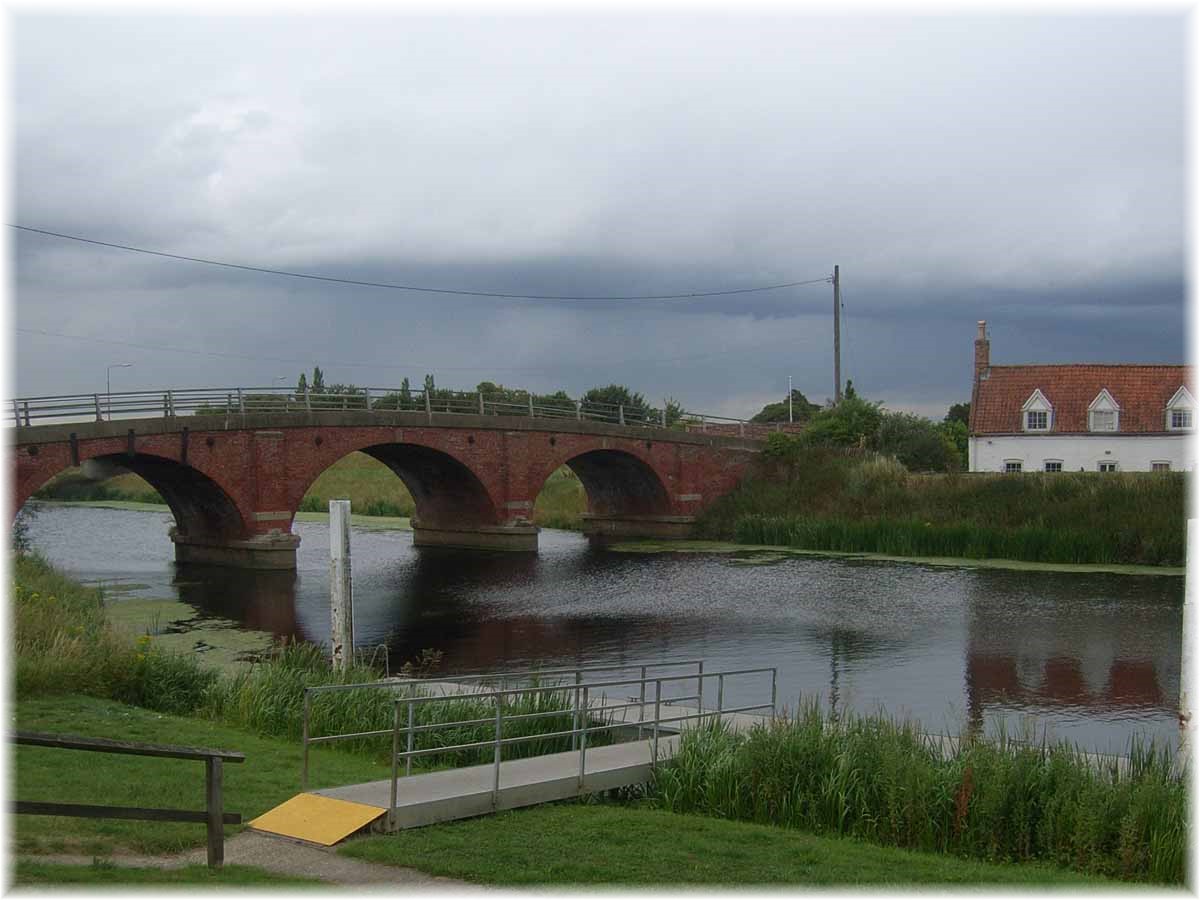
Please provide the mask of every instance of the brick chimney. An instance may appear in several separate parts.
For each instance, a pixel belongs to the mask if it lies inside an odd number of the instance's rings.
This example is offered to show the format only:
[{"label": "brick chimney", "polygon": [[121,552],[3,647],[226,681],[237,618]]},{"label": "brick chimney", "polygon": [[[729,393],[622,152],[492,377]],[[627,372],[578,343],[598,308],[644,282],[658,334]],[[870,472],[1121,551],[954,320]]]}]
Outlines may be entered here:
[{"label": "brick chimney", "polygon": [[975,350],[974,365],[974,376],[976,383],[980,378],[981,374],[990,367],[990,343],[987,338],[986,329],[986,321],[980,319],[978,323],[978,331],[974,346]]}]

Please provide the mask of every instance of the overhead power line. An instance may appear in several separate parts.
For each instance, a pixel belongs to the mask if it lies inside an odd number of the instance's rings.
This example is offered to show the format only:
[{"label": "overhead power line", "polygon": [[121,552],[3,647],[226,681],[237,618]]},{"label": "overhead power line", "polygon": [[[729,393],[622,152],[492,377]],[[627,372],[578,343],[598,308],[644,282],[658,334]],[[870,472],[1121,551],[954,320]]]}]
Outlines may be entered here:
[{"label": "overhead power line", "polygon": [[393,290],[463,296],[521,300],[568,302],[658,301],[663,300],[682,300],[763,292],[813,284],[830,283],[832,276],[756,287],[656,295],[546,295],[464,290],[366,281],[267,268],[170,253],[61,233],[9,223],[9,227],[20,231],[164,258],[239,270],[318,281]]}]

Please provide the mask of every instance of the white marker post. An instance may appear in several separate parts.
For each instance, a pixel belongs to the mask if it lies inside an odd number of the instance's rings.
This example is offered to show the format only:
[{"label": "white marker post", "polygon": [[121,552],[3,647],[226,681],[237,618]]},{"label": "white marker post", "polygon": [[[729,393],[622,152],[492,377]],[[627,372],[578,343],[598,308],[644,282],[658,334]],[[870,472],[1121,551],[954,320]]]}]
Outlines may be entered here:
[{"label": "white marker post", "polygon": [[350,541],[350,524],[351,504],[349,500],[330,500],[329,505],[330,551],[331,632],[330,638],[333,668],[343,671],[353,662],[353,602]]}]

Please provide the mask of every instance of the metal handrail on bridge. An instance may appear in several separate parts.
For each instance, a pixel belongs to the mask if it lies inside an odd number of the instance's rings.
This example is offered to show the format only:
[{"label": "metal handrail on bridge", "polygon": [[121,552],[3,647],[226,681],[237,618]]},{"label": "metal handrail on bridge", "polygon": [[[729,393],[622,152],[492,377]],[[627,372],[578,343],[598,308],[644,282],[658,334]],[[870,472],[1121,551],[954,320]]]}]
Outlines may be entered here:
[{"label": "metal handrail on bridge", "polygon": [[[404,760],[406,777],[410,775],[414,757],[493,747],[491,803],[497,809],[501,787],[501,765],[504,747],[528,741],[571,737],[573,750],[579,753],[578,788],[583,791],[589,735],[636,725],[640,734],[648,728],[651,732],[651,767],[658,763],[660,729],[665,725],[747,712],[770,710],[771,717],[775,717],[777,698],[777,669],[773,667],[750,668],[704,673],[701,664],[697,673],[649,676],[643,672],[642,676],[584,683],[513,687],[447,695],[404,696],[394,699],[391,730],[311,738],[306,735],[306,762],[301,790],[307,790],[307,744],[323,741],[392,735],[389,828],[394,827],[397,805],[400,760]],[[528,720],[572,714],[572,728],[510,737],[503,737],[504,709],[508,697],[570,692],[573,696],[571,708],[510,715],[506,721]],[[456,720],[419,725],[415,724],[415,706],[431,703],[448,701],[491,701],[495,707],[494,717]],[[726,708],[724,702],[726,678],[771,674],[770,702]],[[415,749],[415,735],[450,728],[487,725],[494,722],[494,736],[487,740]],[[610,704],[603,692],[598,705],[592,705],[593,690],[638,686],[639,697],[631,697],[627,702]],[[698,693],[675,697],[663,697],[663,684],[695,682]],[[706,711],[702,705],[705,679],[717,680],[717,707]],[[698,704],[695,712],[663,716],[663,706],[693,700]],[[616,720],[606,714],[637,707],[637,722]],[[653,683],[654,710],[652,719],[645,718],[647,687]],[[407,724],[401,727],[401,710],[407,708]],[[400,738],[405,735],[405,750],[401,750]],[[600,715],[599,725],[592,721]]]},{"label": "metal handrail on bridge", "polygon": [[425,413],[431,422],[434,414],[487,415],[602,422],[616,425],[708,432],[710,424],[718,433],[731,433],[736,426],[738,436],[764,430],[788,430],[782,423],[758,424],[735,418],[673,410],[571,399],[563,395],[539,395],[523,392],[490,393],[416,389],[363,387],[349,392],[318,392],[273,386],[246,388],[209,388],[157,391],[152,390],[15,398],[7,410],[16,426],[31,426],[34,422],[107,421],[151,415],[165,418],[208,415],[227,418],[254,413],[307,414],[320,411],[408,412]]},{"label": "metal handrail on bridge", "polygon": [[[555,676],[574,675],[573,687],[583,686],[583,676],[589,673],[640,670],[641,679],[646,679],[649,669],[661,668],[696,667],[696,673],[686,677],[697,678],[698,690],[702,690],[704,662],[698,659],[660,662],[646,662],[550,668],[533,668],[506,672],[466,674],[433,679],[416,677],[404,678],[393,678],[361,683],[318,685],[305,688],[303,699],[302,728],[302,791],[307,789],[309,770],[309,745],[344,740],[386,736],[389,730],[310,737],[312,696],[321,693],[355,690],[388,689],[394,691],[408,688],[406,696],[411,695],[413,689],[446,684],[458,685],[474,681],[494,681],[502,684],[515,679],[541,679]],[[443,700],[463,698],[461,693],[437,695]],[[641,700],[645,704],[645,688],[643,684]],[[558,684],[560,688],[569,686]]]}]

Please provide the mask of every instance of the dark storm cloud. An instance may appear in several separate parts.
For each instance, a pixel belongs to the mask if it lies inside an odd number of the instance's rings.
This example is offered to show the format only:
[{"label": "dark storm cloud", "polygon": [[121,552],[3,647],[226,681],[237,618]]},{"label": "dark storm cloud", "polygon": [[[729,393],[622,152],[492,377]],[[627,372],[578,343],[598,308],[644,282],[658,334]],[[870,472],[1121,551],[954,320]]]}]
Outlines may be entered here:
[{"label": "dark storm cloud", "polygon": [[[536,294],[654,294],[723,289],[820,277],[841,264],[844,288],[843,369],[867,395],[932,415],[968,392],[975,319],[991,322],[995,361],[1178,361],[1183,355],[1183,20],[1179,18],[616,18],[84,18],[19,16],[15,21],[14,217],[24,224],[170,252],[359,280]],[[680,302],[546,304],[356,288],[241,272],[22,235],[15,237],[16,327],[147,345],[133,348],[18,332],[16,390],[23,394],[92,389],[109,362],[134,360],[120,375],[127,387],[268,382],[299,365],[171,353],[162,346],[321,363],[339,380],[386,385],[434,371],[441,385],[468,387],[482,379],[575,391],[614,380],[712,412],[749,413],[785,390],[788,375],[815,400],[832,394],[829,286]]]}]

